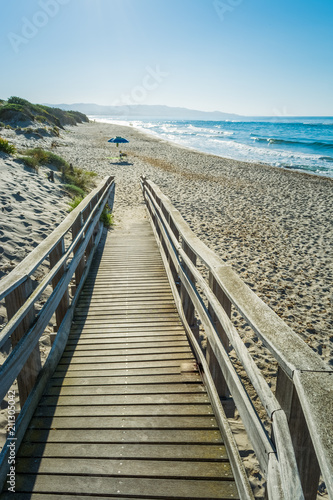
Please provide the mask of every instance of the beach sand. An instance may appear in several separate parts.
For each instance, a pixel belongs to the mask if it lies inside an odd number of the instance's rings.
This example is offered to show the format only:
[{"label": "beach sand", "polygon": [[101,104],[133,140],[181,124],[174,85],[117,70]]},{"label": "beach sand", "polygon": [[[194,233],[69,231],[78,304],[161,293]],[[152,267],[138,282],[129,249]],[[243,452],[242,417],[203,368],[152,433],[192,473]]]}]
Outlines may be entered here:
[{"label": "beach sand", "polygon": [[[201,153],[175,145],[129,127],[98,123],[90,123],[68,129],[59,140],[55,152],[75,166],[95,171],[101,176],[115,175],[116,189],[114,209],[115,223],[125,225],[127,220],[146,216],[143,200],[139,185],[139,177],[143,174],[158,184],[164,193],[168,196],[195,233],[229,265],[233,268],[249,287],[261,298],[329,365],[333,366],[332,302],[333,180],[278,168],[235,161]],[[270,356],[250,329],[234,312],[234,320],[250,352],[274,389],[276,368]],[[0,242],[6,250],[4,267],[12,265],[15,249],[11,250],[10,241],[17,241],[25,229],[19,230],[12,214],[0,213],[7,226]],[[40,196],[43,200],[43,213],[50,208],[49,215],[63,199],[59,193],[42,192],[50,187],[46,179],[33,188],[32,198]],[[11,204],[22,203],[13,198],[20,183],[22,168],[0,157],[0,164],[20,172],[13,181],[7,182],[1,196],[11,197]],[[256,498],[263,498],[263,479],[255,463],[252,452],[245,453]],[[44,220],[41,215],[29,208],[33,230],[43,231],[46,226],[35,220]],[[117,134],[126,137],[130,142],[118,148],[106,141]],[[232,424],[241,445],[248,447],[238,419]],[[61,221],[65,214],[61,205],[58,212],[48,216],[50,226]],[[120,150],[127,153],[127,161],[120,162],[115,159]],[[21,257],[31,249],[31,242],[21,248]],[[14,141],[14,132],[6,131],[8,139]],[[51,201],[51,194],[55,195],[55,201]]]}]

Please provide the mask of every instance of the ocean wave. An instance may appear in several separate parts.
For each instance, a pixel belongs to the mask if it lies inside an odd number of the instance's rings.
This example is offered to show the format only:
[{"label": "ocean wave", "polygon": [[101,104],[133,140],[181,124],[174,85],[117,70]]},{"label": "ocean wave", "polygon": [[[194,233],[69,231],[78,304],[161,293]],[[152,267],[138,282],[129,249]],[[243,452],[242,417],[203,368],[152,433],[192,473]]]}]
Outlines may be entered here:
[{"label": "ocean wave", "polygon": [[333,162],[333,157],[325,156],[321,156],[323,157],[319,157],[319,160],[321,160],[329,162]]},{"label": "ocean wave", "polygon": [[333,149],[333,142],[311,141],[309,142],[305,141],[293,140],[289,140],[273,138],[267,138],[257,137],[253,135],[252,134],[253,139],[257,142],[262,142],[270,144],[282,144],[298,146],[302,146],[320,148],[326,148]]}]

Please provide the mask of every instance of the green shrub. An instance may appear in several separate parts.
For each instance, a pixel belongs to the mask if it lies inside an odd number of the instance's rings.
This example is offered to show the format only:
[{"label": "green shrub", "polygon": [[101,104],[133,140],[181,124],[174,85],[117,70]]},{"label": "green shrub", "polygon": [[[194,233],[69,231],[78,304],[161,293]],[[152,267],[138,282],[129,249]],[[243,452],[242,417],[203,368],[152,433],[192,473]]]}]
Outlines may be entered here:
[{"label": "green shrub", "polygon": [[111,227],[114,223],[114,217],[112,213],[110,212],[110,208],[107,203],[100,217],[100,221],[104,224],[104,226],[108,228]]},{"label": "green shrub", "polygon": [[5,127],[5,123],[1,122],[0,121],[0,126],[1,128]]},{"label": "green shrub", "polygon": [[71,184],[65,184],[64,187],[66,190],[73,194],[76,194],[79,195],[82,199],[85,195],[85,191],[79,187],[75,185]]},{"label": "green shrub", "polygon": [[66,168],[65,169],[69,168],[69,164],[61,157],[51,152],[46,152],[47,154],[47,163],[49,164],[51,164],[55,165],[60,171],[62,168]]},{"label": "green shrub", "polygon": [[54,127],[50,129],[50,133],[55,136],[60,137],[60,131],[58,127],[56,126],[54,126]]},{"label": "green shrub", "polygon": [[22,98],[15,96],[13,96],[9,98],[8,101],[9,104],[17,104],[23,106],[30,106],[30,102]]},{"label": "green shrub", "polygon": [[11,144],[5,139],[0,138],[0,151],[4,152],[8,154],[13,155],[16,153],[16,147],[12,144]]},{"label": "green shrub", "polygon": [[51,152],[46,151],[41,148],[33,148],[35,149],[30,149],[25,152],[28,156],[34,157],[39,165],[44,165],[51,164],[55,166],[60,170],[69,168],[68,163],[61,157]]},{"label": "green shrub", "polygon": [[69,204],[70,207],[69,212],[70,212],[76,208],[81,202],[83,199],[83,197],[81,196],[76,196]]},{"label": "green shrub", "polygon": [[40,148],[33,148],[35,149],[30,149],[25,152],[26,154],[27,155],[35,159],[39,165],[47,163],[48,158],[47,153],[47,152]]},{"label": "green shrub", "polygon": [[18,158],[23,161],[29,167],[33,169],[37,172],[39,171],[39,165],[37,160],[35,157],[27,156],[23,156]]}]

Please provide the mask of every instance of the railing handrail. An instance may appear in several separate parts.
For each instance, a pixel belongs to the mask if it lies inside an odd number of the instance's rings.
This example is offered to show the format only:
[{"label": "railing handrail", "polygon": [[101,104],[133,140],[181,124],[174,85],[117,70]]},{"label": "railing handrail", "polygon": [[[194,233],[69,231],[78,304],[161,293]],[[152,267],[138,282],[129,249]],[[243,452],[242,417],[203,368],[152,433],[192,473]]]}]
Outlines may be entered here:
[{"label": "railing handrail", "polygon": [[70,212],[67,216],[56,228],[53,232],[49,235],[35,248],[7,275],[0,280],[0,301],[4,298],[34,273],[34,272],[71,228],[76,220],[82,215],[96,195],[97,195],[112,183],[113,177],[106,176],[100,184],[86,196],[76,208]]},{"label": "railing handrail", "polygon": [[[220,323],[243,364],[272,422],[277,453],[280,458],[279,471],[282,487],[288,499],[288,491],[293,493],[289,498],[302,498],[302,490],[295,480],[295,469],[298,475],[286,414],[273,393],[267,398],[269,388],[256,365],[248,360],[247,350],[242,342],[237,342],[238,335],[220,303],[193,263],[196,256],[205,264],[214,280],[216,287],[220,289],[250,325],[278,362],[280,367],[291,381],[291,385],[296,389],[321,469],[329,492],[332,493],[332,448],[320,422],[328,418],[329,405],[324,404],[314,412],[314,397],[302,381],[302,373],[317,377],[317,386],[323,390],[323,381],[332,380],[333,372],[328,365],[283,322],[237,275],[232,269],[228,266],[196,236],[170,201],[154,183],[142,177],[142,186],[146,201],[151,213],[158,219],[155,224],[168,257],[177,273],[181,283],[204,324],[208,339],[221,368],[228,363],[216,340],[218,336],[212,327],[211,320],[195,288],[196,280],[208,299],[211,311]],[[259,432],[252,435],[262,443],[252,443],[265,468],[269,467],[269,460],[264,458],[263,450],[269,446]],[[270,467],[271,484],[268,489],[272,488],[274,472]],[[223,375],[230,377],[230,368],[225,368]],[[234,382],[227,380],[235,390],[239,391]],[[332,439],[333,428],[329,428],[329,432]],[[238,401],[245,397],[238,394]]]}]

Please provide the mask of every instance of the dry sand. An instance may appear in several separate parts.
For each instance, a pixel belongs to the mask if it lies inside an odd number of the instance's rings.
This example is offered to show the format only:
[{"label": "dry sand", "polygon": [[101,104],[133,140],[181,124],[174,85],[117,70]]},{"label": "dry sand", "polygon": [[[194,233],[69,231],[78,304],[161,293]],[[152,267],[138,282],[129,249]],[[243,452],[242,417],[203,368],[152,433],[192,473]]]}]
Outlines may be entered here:
[{"label": "dry sand", "polygon": [[[128,219],[144,217],[145,211],[138,181],[143,173],[159,185],[162,190],[171,200],[197,235],[240,275],[243,280],[316,352],[331,366],[333,365],[332,304],[332,228],[333,214],[332,179],[266,166],[235,161],[193,151],[153,137],[129,127],[97,123],[90,123],[68,129],[59,140],[55,152],[79,167],[96,171],[100,176],[115,175],[116,191],[114,210],[116,224],[125,224]],[[14,181],[7,180],[1,196],[8,196],[17,213],[16,220],[13,213],[0,214],[7,226],[0,242],[7,252],[5,266],[13,264],[9,241],[22,242],[23,224],[21,233],[16,225],[19,215],[18,205],[27,215],[30,210],[32,230],[45,231],[45,224],[40,223],[47,209],[51,215],[62,196],[54,191],[44,179],[34,186],[32,198],[40,195],[43,215],[26,206],[27,198],[19,202],[15,197],[21,180],[22,169],[16,174],[17,164],[0,157],[0,164],[13,172]],[[235,312],[234,319],[249,350],[273,387],[275,380],[275,367],[269,355],[252,332]],[[249,450],[246,454],[256,498],[262,498],[263,480],[253,460],[253,454]],[[117,134],[126,137],[130,142],[119,149],[106,141]],[[45,217],[51,226],[66,214],[61,207],[56,215]],[[245,445],[241,427],[236,419],[234,426],[240,442]],[[120,149],[127,153],[127,161],[121,162],[114,159]],[[28,246],[21,246],[21,255],[30,250],[32,242],[28,242]],[[13,131],[8,131],[8,140],[14,135]],[[4,169],[0,168],[1,183]],[[39,145],[48,148],[49,143]]]}]

